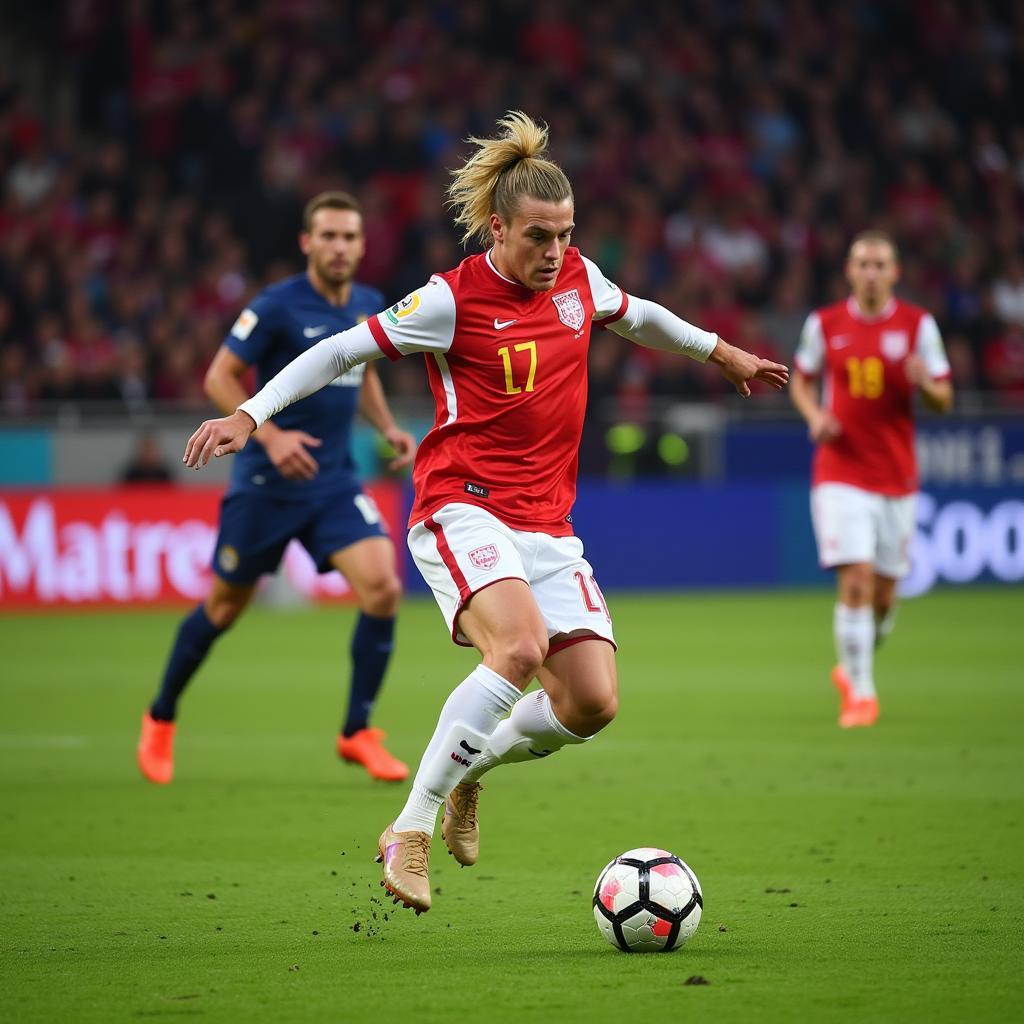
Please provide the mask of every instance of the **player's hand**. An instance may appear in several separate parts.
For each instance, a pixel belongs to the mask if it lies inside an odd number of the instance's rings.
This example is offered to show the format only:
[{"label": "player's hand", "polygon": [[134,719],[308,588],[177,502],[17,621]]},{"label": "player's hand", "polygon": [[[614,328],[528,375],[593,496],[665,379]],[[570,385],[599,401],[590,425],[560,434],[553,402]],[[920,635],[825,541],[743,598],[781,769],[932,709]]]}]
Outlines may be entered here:
[{"label": "player's hand", "polygon": [[809,423],[808,434],[811,441],[817,444],[829,443],[837,439],[843,431],[838,419],[827,409],[819,408]]},{"label": "player's hand", "polygon": [[709,361],[719,365],[723,374],[734,386],[739,394],[744,397],[749,397],[751,393],[748,381],[758,380],[780,390],[789,382],[789,369],[784,365],[764,359],[731,345],[719,338],[717,345],[709,357]]},{"label": "player's hand", "polygon": [[382,433],[384,438],[395,452],[395,456],[388,465],[389,470],[395,471],[404,468],[413,462],[417,447],[416,437],[396,427]]},{"label": "player's hand", "polygon": [[913,354],[906,357],[904,364],[904,369],[907,381],[913,387],[921,387],[929,378],[923,359],[919,355]]},{"label": "player's hand", "polygon": [[190,468],[199,469],[207,464],[211,456],[218,457],[240,451],[245,445],[250,435],[256,428],[255,421],[245,412],[238,410],[229,417],[204,421],[187,442],[182,461]]},{"label": "player's hand", "polygon": [[322,446],[322,440],[300,430],[290,430],[278,429],[265,440],[261,439],[268,457],[277,471],[288,480],[310,480],[315,477],[320,466],[307,449]]}]

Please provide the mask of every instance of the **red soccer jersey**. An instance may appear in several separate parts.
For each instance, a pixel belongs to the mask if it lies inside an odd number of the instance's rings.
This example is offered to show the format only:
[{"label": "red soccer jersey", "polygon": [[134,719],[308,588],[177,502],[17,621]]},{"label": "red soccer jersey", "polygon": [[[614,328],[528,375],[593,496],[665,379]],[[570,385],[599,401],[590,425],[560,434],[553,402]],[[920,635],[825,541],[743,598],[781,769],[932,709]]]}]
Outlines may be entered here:
[{"label": "red soccer jersey", "polygon": [[912,353],[921,357],[931,378],[942,379],[951,374],[939,332],[933,317],[921,308],[893,298],[878,316],[866,317],[852,298],[812,313],[805,324],[796,356],[796,366],[804,375],[823,375],[823,403],[838,419],[843,431],[835,441],[816,446],[811,483],[840,482],[891,497],[914,493],[918,485],[913,422],[913,388],[907,379],[905,362]]},{"label": "red soccer jersey", "polygon": [[563,536],[572,534],[571,510],[575,497],[579,445],[586,406],[588,349],[593,319],[612,321],[625,314],[628,299],[572,246],[566,252],[555,288],[546,292],[534,292],[500,275],[486,253],[467,258],[454,270],[432,277],[429,284],[368,322],[375,339],[389,359],[423,350],[436,407],[434,425],[419,447],[414,473],[415,497],[409,525],[422,521],[446,503],[465,502],[485,508],[513,529]]}]

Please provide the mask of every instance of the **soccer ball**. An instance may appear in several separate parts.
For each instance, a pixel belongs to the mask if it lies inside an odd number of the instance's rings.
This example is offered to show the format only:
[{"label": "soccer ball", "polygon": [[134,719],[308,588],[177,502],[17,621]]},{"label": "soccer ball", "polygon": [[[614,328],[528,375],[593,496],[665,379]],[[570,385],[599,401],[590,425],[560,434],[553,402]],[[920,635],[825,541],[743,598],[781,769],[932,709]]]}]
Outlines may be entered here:
[{"label": "soccer ball", "polygon": [[696,930],[702,913],[703,901],[700,885],[694,873],[682,860],[665,850],[654,848],[639,848],[626,852],[609,863],[598,876],[593,897],[593,912],[599,931],[613,945],[625,952],[667,952],[680,948]]}]

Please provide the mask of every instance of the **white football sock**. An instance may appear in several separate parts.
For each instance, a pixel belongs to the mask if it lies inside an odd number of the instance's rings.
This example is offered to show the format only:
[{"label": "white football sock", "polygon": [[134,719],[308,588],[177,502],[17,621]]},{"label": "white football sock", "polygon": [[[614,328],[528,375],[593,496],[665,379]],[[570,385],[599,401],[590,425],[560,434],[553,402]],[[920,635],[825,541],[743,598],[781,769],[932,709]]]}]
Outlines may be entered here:
[{"label": "white football sock", "polygon": [[484,773],[497,765],[541,759],[569,744],[581,744],[593,737],[581,737],[573,733],[558,721],[546,691],[540,690],[517,703],[508,718],[501,722],[490,736],[487,747],[464,777],[464,781],[477,781]]},{"label": "white football sock", "polygon": [[876,696],[873,675],[873,663],[875,628],[873,609],[869,606],[854,608],[837,603],[834,614],[834,635],[837,655],[850,681],[856,698],[862,700]]},{"label": "white football sock", "polygon": [[417,830],[433,834],[438,810],[446,796],[462,779],[467,770],[472,768],[498,723],[510,712],[521,695],[518,688],[484,665],[478,665],[470,675],[451,693],[442,709],[433,735],[423,755],[405,806],[393,825],[395,831]]}]

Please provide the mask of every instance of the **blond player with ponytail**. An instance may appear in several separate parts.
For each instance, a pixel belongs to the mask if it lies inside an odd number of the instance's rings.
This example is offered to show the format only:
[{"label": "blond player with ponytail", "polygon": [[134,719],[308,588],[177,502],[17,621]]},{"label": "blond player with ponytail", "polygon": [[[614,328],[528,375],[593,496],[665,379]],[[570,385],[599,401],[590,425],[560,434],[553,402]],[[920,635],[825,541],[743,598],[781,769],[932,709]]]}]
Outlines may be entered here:
[{"label": "blond player with ponytail", "polygon": [[[188,441],[183,461],[198,469],[212,457],[238,451],[266,418],[365,361],[423,353],[436,408],[433,428],[419,447],[414,470],[415,499],[410,519],[409,548],[435,597],[454,643],[477,648],[482,660],[446,700],[403,809],[379,838],[384,884],[397,900],[421,913],[430,908],[429,855],[438,812],[443,804],[442,835],[449,852],[463,865],[475,864],[479,851],[478,801],[481,775],[498,765],[541,760],[561,749],[589,741],[614,718],[619,704],[614,635],[608,607],[572,524],[579,442],[586,408],[587,354],[592,325],[601,324],[633,343],[715,363],[740,394],[747,396],[751,379],[781,389],[789,379],[787,367],[759,358],[689,324],[658,304],[625,294],[570,243],[575,214],[572,188],[562,169],[547,158],[547,128],[514,110],[499,121],[495,139],[471,139],[475,153],[454,173],[447,200],[466,242],[476,238],[485,248],[363,324],[325,340],[296,359],[230,417],[205,422]],[[524,699],[522,693],[534,678],[542,688]]]}]

